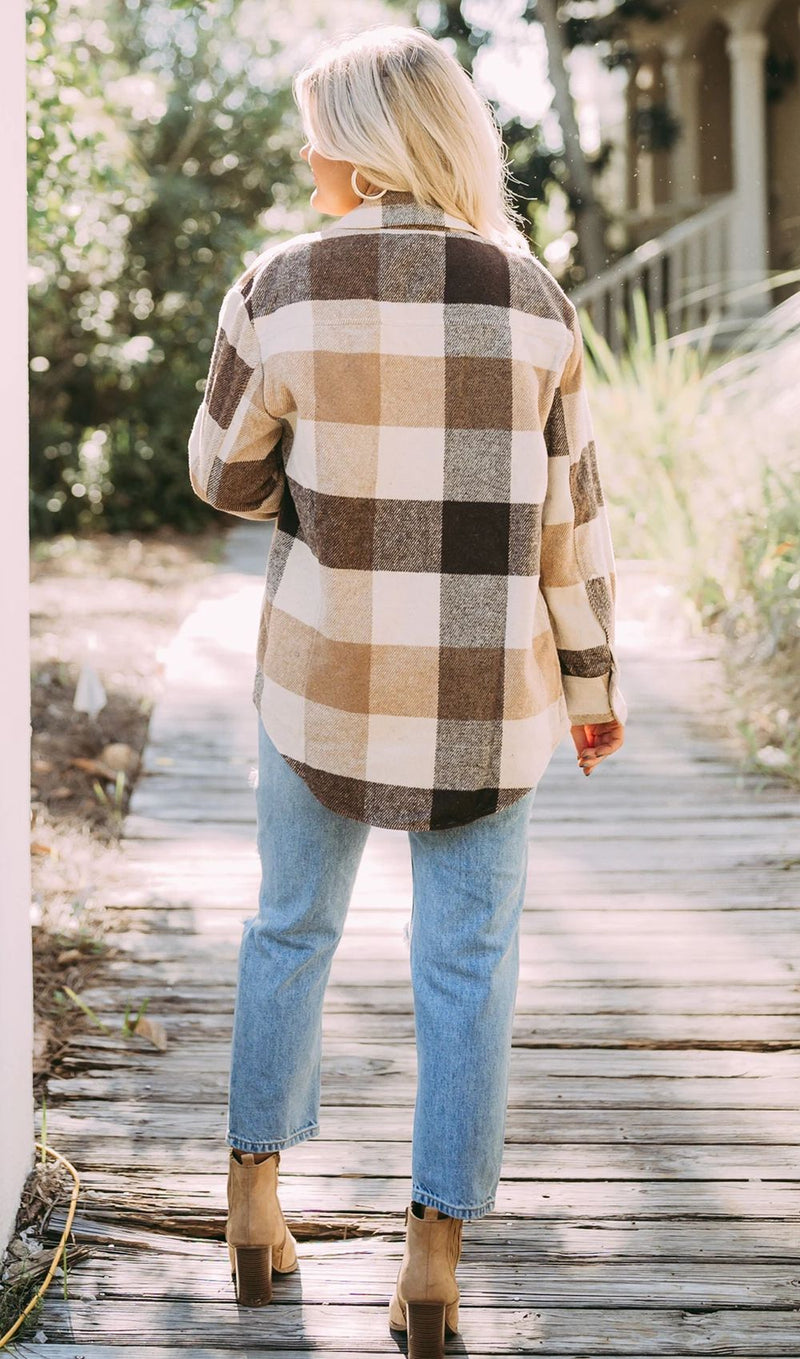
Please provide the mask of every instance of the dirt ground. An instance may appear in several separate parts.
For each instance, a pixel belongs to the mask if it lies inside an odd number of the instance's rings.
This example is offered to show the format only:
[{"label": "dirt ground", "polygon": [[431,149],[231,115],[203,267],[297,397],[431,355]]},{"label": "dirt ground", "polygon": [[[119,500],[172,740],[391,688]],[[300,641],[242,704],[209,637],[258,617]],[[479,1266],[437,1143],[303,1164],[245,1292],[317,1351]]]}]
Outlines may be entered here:
[{"label": "dirt ground", "polygon": [[[32,923],[34,936],[36,1041],[34,1090],[40,1093],[74,1027],[91,1021],[62,989],[66,985],[79,994],[107,950],[104,909],[120,879],[120,829],[138,773],[152,709],[161,688],[164,651],[184,617],[192,610],[221,556],[226,530],[222,525],[193,538],[164,529],[151,536],[104,534],[80,539],[68,535],[31,544],[30,600],[32,745],[31,760]],[[80,676],[84,683],[96,676],[106,698],[94,715],[73,706]]]}]

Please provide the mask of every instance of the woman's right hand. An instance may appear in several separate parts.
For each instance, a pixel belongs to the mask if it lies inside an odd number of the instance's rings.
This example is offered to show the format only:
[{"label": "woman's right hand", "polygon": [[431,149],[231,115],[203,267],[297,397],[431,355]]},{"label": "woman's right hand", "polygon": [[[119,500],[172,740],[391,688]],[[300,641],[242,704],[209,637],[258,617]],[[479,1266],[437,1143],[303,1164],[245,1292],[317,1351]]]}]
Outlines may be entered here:
[{"label": "woman's right hand", "polygon": [[600,761],[620,749],[624,742],[624,725],[617,721],[600,723],[571,725],[570,730],[578,755],[578,764],[587,777]]}]

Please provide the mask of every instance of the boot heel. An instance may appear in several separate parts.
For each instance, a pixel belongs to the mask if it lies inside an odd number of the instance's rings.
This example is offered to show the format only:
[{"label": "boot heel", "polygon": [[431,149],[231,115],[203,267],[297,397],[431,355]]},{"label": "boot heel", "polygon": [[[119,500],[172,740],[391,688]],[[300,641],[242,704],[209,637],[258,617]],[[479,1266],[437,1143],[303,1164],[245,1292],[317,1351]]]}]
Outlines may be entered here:
[{"label": "boot heel", "polygon": [[232,1252],[234,1257],[234,1276],[236,1288],[236,1300],[241,1306],[258,1307],[268,1304],[272,1298],[272,1246],[265,1247],[235,1247]]},{"label": "boot heel", "polygon": [[414,1303],[408,1302],[407,1310],[408,1359],[443,1359],[445,1334],[445,1303]]}]

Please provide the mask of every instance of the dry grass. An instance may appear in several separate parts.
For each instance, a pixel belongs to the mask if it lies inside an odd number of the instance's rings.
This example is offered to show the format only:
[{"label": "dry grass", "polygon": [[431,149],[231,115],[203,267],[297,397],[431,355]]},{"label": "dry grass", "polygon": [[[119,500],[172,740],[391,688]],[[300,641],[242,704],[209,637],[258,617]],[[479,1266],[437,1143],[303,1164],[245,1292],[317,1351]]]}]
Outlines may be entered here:
[{"label": "dry grass", "polygon": [[584,327],[591,356],[591,398],[597,431],[601,473],[608,495],[616,554],[669,561],[700,626],[717,632],[725,643],[721,657],[729,679],[726,701],[746,760],[800,785],[800,393],[796,377],[800,360],[800,294],[795,295],[753,326],[740,340],[736,354],[717,356],[701,345],[667,340],[663,329],[652,334],[641,302],[628,353],[617,359],[587,322]]}]

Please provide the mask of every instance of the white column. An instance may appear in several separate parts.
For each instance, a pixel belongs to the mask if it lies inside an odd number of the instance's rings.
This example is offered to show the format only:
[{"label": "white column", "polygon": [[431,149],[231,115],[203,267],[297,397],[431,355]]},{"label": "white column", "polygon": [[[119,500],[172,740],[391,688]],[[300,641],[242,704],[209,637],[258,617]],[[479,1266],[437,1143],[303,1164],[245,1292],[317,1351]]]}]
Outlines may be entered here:
[{"label": "white column", "polygon": [[[652,217],[655,209],[655,191],[654,158],[651,152],[640,150],[637,142],[636,149],[636,171],[638,191],[638,211],[640,220]],[[639,92],[643,92],[647,100],[652,99],[652,92],[655,81],[654,51],[651,49],[643,52],[635,74],[635,87],[633,95],[633,112],[644,106]]]},{"label": "white column", "polygon": [[699,131],[701,119],[701,93],[702,65],[698,58],[686,50],[685,41],[681,38],[667,40],[665,44],[664,76],[671,111],[681,122],[680,135],[671,152],[672,201],[690,212],[700,195]]},{"label": "white column", "polygon": [[[734,184],[737,202],[733,227],[732,250],[733,287],[764,280],[768,271],[768,210],[766,100],[764,61],[767,49],[767,37],[762,31],[734,29],[729,35],[727,45],[731,61],[732,121]],[[759,291],[734,303],[734,312],[743,315],[758,315],[769,309],[770,302],[768,291]]]},{"label": "white column", "polygon": [[626,185],[626,206],[627,214],[636,214],[639,208],[638,153],[634,131],[634,124],[637,102],[637,91],[635,79],[635,69],[629,69],[625,93],[625,149]]},{"label": "white column", "polygon": [[3,530],[0,534],[0,624],[3,640],[2,701],[0,705],[0,860],[3,869],[0,884],[0,1105],[0,1251],[5,1249],[13,1229],[22,1188],[33,1161],[32,1041],[33,1037],[30,852],[30,727],[28,494],[25,119],[25,0],[6,0],[0,7],[0,77],[4,115],[0,122],[0,158],[3,166],[5,207],[0,217],[0,249],[4,263],[4,316],[0,360],[0,403],[4,426]]}]

